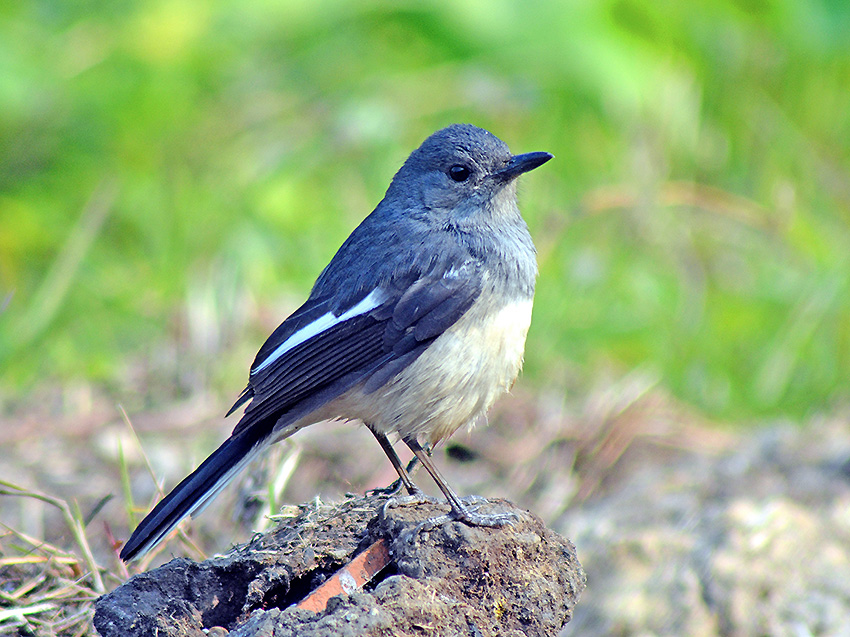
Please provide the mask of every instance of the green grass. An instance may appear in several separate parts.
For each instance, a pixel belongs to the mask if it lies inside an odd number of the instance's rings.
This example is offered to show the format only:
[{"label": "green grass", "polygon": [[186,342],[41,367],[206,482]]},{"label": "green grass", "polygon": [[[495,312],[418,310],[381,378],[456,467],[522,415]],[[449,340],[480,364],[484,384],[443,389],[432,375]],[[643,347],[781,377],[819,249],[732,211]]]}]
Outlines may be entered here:
[{"label": "green grass", "polygon": [[401,161],[429,132],[456,120],[490,128],[516,151],[551,150],[557,159],[523,180],[522,206],[541,252],[541,274],[524,381],[581,392],[598,376],[649,367],[675,395],[712,415],[734,420],[818,412],[846,402],[850,363],[850,91],[850,9],[842,2],[744,1],[648,4],[634,0],[587,2],[228,2],[143,0],[137,3],[12,3],[0,10],[0,308],[0,398],[15,399],[37,382],[78,379],[119,387],[129,361],[153,357],[174,342],[177,392],[204,381],[235,395],[251,354],[286,309],[292,309],[345,236],[377,202]]}]

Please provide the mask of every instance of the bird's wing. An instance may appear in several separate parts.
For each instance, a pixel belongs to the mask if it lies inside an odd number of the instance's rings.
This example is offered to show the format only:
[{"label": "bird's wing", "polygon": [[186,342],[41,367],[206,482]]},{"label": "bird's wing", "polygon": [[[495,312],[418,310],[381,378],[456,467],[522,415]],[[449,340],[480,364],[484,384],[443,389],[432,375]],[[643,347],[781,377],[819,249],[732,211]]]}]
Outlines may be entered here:
[{"label": "bird's wing", "polygon": [[247,387],[231,410],[250,400],[243,417],[233,432],[234,437],[259,422],[267,423],[289,413],[306,414],[338,396],[357,383],[365,381],[365,391],[375,391],[416,359],[428,345],[453,324],[470,308],[481,293],[482,275],[476,262],[469,260],[461,266],[420,276],[402,275],[333,311],[327,299],[310,300],[280,326],[262,347],[252,367]]},{"label": "bird's wing", "polygon": [[201,511],[253,457],[276,438],[295,432],[289,425],[363,381],[365,391],[375,391],[409,364],[470,308],[481,293],[483,281],[479,266],[470,260],[460,267],[418,275],[410,271],[348,302],[333,302],[326,297],[311,298],[273,333],[261,349],[252,367],[248,385],[233,408],[250,401],[232,435],[191,474],[169,493],[138,526],[122,550],[120,558],[126,561],[143,555],[159,542],[187,515]]}]

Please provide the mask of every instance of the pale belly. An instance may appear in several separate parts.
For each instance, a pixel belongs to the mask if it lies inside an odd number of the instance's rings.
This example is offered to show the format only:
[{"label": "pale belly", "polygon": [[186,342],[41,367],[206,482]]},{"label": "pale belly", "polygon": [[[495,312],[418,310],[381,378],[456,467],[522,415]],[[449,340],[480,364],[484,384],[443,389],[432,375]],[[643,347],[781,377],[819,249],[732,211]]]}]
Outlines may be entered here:
[{"label": "pale belly", "polygon": [[356,388],[338,400],[336,406],[343,417],[361,419],[375,429],[387,433],[398,432],[402,437],[415,435],[434,444],[450,436],[461,426],[474,424],[477,418],[486,412],[496,399],[511,388],[522,366],[526,336],[531,321],[532,299],[525,299],[507,303],[497,309],[485,302],[476,303],[459,321],[443,334],[413,363],[385,385],[372,393],[364,394]]}]

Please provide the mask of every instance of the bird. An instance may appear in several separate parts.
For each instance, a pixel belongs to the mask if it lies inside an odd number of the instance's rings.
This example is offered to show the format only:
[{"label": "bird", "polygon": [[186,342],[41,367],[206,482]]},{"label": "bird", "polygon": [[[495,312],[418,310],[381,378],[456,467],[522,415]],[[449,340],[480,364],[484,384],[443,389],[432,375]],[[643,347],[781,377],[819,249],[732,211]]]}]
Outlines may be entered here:
[{"label": "bird", "polygon": [[375,437],[410,495],[422,494],[397,455],[389,436],[397,435],[420,461],[448,500],[451,517],[471,525],[502,526],[505,516],[480,514],[465,504],[441,475],[428,451],[463,426],[472,426],[515,381],[521,369],[538,270],[534,243],[517,205],[516,178],[553,158],[547,151],[513,155],[506,144],[490,132],[470,124],[453,124],[430,135],[401,165],[379,204],[350,234],[317,279],[306,301],[277,327],[260,348],[250,368],[248,382],[227,415],[246,406],[230,436],[193,472],[184,479],[142,520],[122,549],[119,557],[126,562],[141,557],[163,540],[185,516],[199,513],[258,453],[307,426],[330,418],[362,422]]}]

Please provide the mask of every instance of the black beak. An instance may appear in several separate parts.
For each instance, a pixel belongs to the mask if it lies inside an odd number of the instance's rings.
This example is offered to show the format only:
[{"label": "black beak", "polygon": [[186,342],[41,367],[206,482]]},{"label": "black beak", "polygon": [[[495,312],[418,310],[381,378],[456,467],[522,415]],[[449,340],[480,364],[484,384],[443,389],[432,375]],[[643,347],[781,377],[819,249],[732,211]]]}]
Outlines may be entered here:
[{"label": "black beak", "polygon": [[505,167],[493,174],[493,176],[497,181],[506,182],[510,181],[522,174],[540,166],[553,158],[553,155],[547,152],[532,152],[524,154],[515,155],[511,158]]}]

